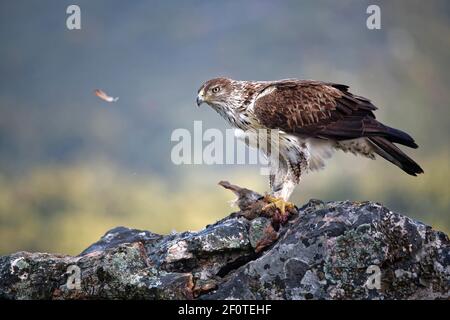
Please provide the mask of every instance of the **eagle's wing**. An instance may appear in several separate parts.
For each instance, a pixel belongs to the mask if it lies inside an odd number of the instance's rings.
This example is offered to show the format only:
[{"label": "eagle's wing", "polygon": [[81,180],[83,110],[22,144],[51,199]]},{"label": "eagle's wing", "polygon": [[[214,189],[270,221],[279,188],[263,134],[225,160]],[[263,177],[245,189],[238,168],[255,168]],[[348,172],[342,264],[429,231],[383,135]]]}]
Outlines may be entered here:
[{"label": "eagle's wing", "polygon": [[323,139],[342,140],[376,136],[386,137],[389,141],[403,144],[413,147],[418,147],[409,135],[399,130],[384,125],[376,120],[373,111],[377,109],[368,99],[354,95],[348,91],[348,86],[338,84],[304,80],[285,80],[272,83],[265,87],[254,101],[253,111],[259,122],[266,127],[273,129],[280,129],[287,133],[300,134]]}]

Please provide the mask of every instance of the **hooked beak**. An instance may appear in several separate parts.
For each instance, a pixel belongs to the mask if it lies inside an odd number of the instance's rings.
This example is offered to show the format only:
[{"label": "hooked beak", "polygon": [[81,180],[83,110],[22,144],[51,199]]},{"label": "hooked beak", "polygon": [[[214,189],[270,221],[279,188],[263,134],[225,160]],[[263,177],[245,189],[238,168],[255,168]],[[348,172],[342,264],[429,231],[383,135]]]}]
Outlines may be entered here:
[{"label": "hooked beak", "polygon": [[197,107],[201,107],[200,106],[204,101],[203,96],[200,94],[199,94],[196,99]]},{"label": "hooked beak", "polygon": [[200,107],[202,103],[206,102],[205,101],[204,96],[204,88],[202,87],[198,92],[197,98],[196,99],[197,107]]}]

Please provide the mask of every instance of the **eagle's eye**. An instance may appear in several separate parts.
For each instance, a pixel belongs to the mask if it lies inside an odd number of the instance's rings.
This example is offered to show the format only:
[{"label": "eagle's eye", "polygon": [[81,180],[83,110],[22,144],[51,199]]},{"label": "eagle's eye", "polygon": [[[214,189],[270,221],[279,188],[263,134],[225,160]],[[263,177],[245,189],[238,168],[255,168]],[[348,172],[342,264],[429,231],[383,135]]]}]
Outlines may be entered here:
[{"label": "eagle's eye", "polygon": [[220,91],[220,87],[216,86],[217,87],[213,87],[212,90],[213,93],[218,93]]}]

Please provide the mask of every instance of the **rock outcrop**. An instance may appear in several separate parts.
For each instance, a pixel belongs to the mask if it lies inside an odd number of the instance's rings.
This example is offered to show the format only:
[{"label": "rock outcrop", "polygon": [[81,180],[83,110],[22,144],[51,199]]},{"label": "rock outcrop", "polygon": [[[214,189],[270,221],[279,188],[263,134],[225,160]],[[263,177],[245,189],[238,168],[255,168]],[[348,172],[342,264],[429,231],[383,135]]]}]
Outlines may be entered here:
[{"label": "rock outcrop", "polygon": [[368,202],[325,202],[313,200],[283,220],[261,211],[263,198],[254,192],[224,183],[223,185],[237,194],[241,211],[199,231],[159,235],[151,232],[118,227],[109,231],[98,241],[76,256],[71,256],[40,253],[19,252],[0,258],[0,298],[7,299],[262,299],[450,299],[450,244],[448,236],[410,218],[393,212],[379,204]]}]

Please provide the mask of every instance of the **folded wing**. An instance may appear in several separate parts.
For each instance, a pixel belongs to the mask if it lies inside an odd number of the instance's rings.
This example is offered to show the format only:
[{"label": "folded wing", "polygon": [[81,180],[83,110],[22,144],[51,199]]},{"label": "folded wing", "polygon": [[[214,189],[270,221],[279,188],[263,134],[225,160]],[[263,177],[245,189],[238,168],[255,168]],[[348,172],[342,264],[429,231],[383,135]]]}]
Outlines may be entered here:
[{"label": "folded wing", "polygon": [[272,129],[280,129],[287,133],[322,139],[326,139],[338,141],[365,138],[373,144],[375,152],[387,160],[395,164],[412,176],[423,172],[420,166],[402,152],[392,143],[398,143],[413,148],[418,148],[411,136],[400,130],[385,125],[377,121],[373,112],[377,109],[368,99],[350,93],[347,86],[339,84],[300,80],[285,80],[269,84],[256,98],[253,111],[260,124]]},{"label": "folded wing", "polygon": [[303,134],[312,137],[337,140],[346,140],[364,137],[381,136],[392,142],[399,143],[414,148],[418,148],[411,136],[404,132],[387,126],[377,121],[373,112],[377,108],[367,99],[350,93],[347,86],[338,84],[299,80],[288,80],[274,83],[266,88],[270,93],[266,94],[262,93],[255,101],[254,112],[259,121],[265,126],[273,129],[277,128],[289,133]]}]

